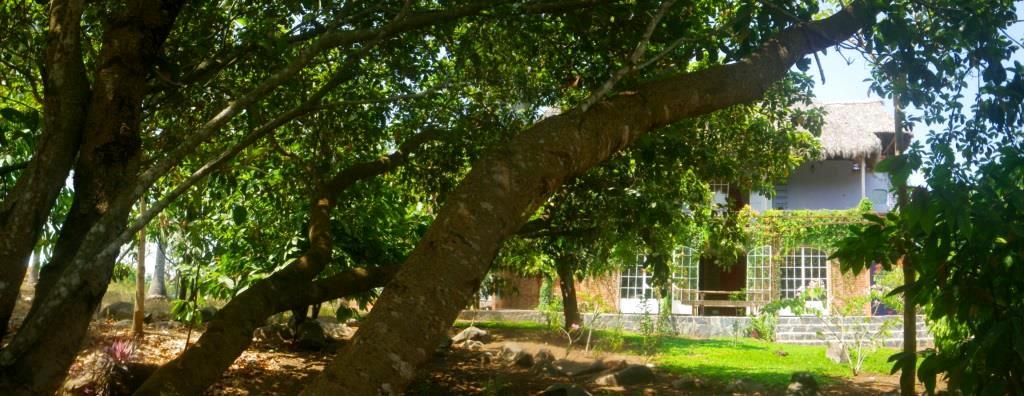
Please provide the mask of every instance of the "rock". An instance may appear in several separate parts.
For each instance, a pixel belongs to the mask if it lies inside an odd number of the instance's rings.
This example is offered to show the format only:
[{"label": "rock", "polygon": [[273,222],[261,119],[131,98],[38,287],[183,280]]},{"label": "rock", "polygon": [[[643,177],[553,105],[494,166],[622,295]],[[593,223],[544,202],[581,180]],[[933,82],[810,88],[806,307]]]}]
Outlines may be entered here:
[{"label": "rock", "polygon": [[295,337],[292,331],[287,325],[281,324],[272,324],[255,329],[254,338],[257,342],[275,344],[282,344]]},{"label": "rock", "polygon": [[542,391],[539,395],[548,396],[590,396],[591,394],[586,389],[574,384],[554,384]]},{"label": "rock", "polygon": [[118,362],[107,353],[99,351],[94,351],[85,358],[82,365],[83,370],[79,372],[63,384],[57,394],[62,395],[126,395],[134,393],[151,374],[156,370],[157,366],[132,362]]},{"label": "rock", "polygon": [[452,338],[453,344],[459,344],[470,340],[485,343],[490,342],[490,337],[487,332],[474,326],[471,326],[466,328],[453,337]]},{"label": "rock", "polygon": [[471,351],[478,351],[482,350],[484,345],[481,341],[470,340],[463,343],[463,347]]},{"label": "rock", "polygon": [[200,315],[202,323],[207,323],[213,319],[216,314],[218,310],[217,308],[211,306],[207,306],[200,309]]},{"label": "rock", "polygon": [[131,319],[124,319],[116,322],[112,325],[115,328],[122,329],[127,328],[131,328],[133,325],[133,320]]},{"label": "rock", "polygon": [[109,391],[110,385],[110,377],[117,363],[108,354],[98,351],[94,351],[84,358],[82,366],[84,370],[76,374],[65,382],[61,389],[60,394],[65,395],[74,395],[105,394]]},{"label": "rock", "polygon": [[596,360],[590,363],[580,362],[562,359],[555,362],[555,367],[564,375],[571,377],[575,377],[584,376],[601,372],[607,369],[607,367],[602,360]]},{"label": "rock", "polygon": [[776,356],[782,357],[786,357],[790,354],[788,352],[781,350],[777,350],[774,352]]},{"label": "rock", "polygon": [[766,394],[766,390],[764,386],[754,381],[747,379],[733,379],[725,388],[726,392],[734,394]]},{"label": "rock", "polygon": [[836,342],[830,341],[827,346],[826,353],[826,357],[830,360],[834,362],[842,364],[849,363],[849,360],[846,353],[844,345],[840,343]]},{"label": "rock", "polygon": [[649,367],[642,365],[631,365],[612,374],[607,374],[595,379],[595,384],[603,386],[625,386],[651,383],[655,378],[654,372]]},{"label": "rock", "polygon": [[107,319],[116,320],[133,319],[134,304],[130,302],[115,302],[103,307],[100,312],[100,316]]},{"label": "rock", "polygon": [[523,351],[522,348],[514,345],[507,345],[501,349],[501,358],[508,363],[521,367],[528,368],[534,364],[533,356]]},{"label": "rock", "polygon": [[315,350],[323,349],[327,344],[327,340],[323,329],[317,321],[305,321],[298,326],[296,337],[297,343],[301,348]]},{"label": "rock", "polygon": [[340,341],[349,339],[354,333],[354,329],[348,327],[338,323],[336,319],[332,320],[334,318],[317,318],[314,322],[320,325],[326,337],[334,341]]},{"label": "rock", "polygon": [[704,386],[703,380],[698,377],[691,375],[687,374],[676,380],[671,383],[673,388],[679,390],[693,391],[702,389]]},{"label": "rock", "polygon": [[147,297],[145,301],[145,310],[147,317],[147,321],[166,321],[172,319],[171,310],[171,305],[166,297]]},{"label": "rock", "polygon": [[172,330],[181,328],[184,326],[180,322],[169,320],[159,321],[153,323],[152,326],[154,329],[161,330]]},{"label": "rock", "polygon": [[535,354],[534,358],[536,362],[541,362],[545,361],[550,362],[554,362],[555,358],[551,351],[547,349],[541,349]]},{"label": "rock", "polygon": [[350,318],[344,321],[346,326],[356,328],[354,327],[359,327],[359,320],[354,318]]},{"label": "rock", "polygon": [[817,381],[810,373],[804,372],[797,372],[792,374],[789,385],[787,387],[785,394],[787,396],[816,396],[819,390]]},{"label": "rock", "polygon": [[480,359],[481,365],[486,366],[491,364],[493,360],[493,356],[494,355],[489,352],[485,352],[481,354]]}]

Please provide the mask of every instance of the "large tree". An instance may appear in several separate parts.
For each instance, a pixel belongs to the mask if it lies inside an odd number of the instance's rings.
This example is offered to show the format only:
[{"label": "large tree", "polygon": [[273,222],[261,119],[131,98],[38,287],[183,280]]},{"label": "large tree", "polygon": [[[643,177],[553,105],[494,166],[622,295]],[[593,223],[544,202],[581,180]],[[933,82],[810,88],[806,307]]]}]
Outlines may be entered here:
[{"label": "large tree", "polygon": [[[91,314],[105,291],[119,250],[155,216],[167,209],[189,243],[182,261],[208,273],[218,271],[228,279],[218,291],[231,299],[195,347],[159,370],[139,392],[196,394],[213,382],[248,344],[252,329],[272,313],[368,290],[393,276],[384,264],[402,263],[354,340],[307,390],[317,394],[339,389],[348,394],[400,392],[475,291],[503,242],[564,184],[620,152],[651,131],[738,104],[755,104],[796,65],[807,67],[808,55],[846,40],[856,32],[871,33],[876,20],[898,19],[905,35],[926,36],[936,32],[916,32],[899,17],[920,4],[857,1],[817,21],[818,2],[619,2],[610,0],[309,2],[223,3],[211,1],[131,0],[114,3],[56,0],[41,4],[28,0],[3,3],[3,50],[5,104],[24,114],[41,114],[41,131],[11,133],[0,212],[0,317],[6,329],[30,253],[47,223],[60,229],[51,257],[42,269],[32,309],[0,354],[0,393],[47,394],[59,385],[79,348]],[[963,15],[938,14],[938,20],[984,20],[994,27],[1012,18],[1008,3],[978,1],[991,7]],[[74,188],[66,216],[53,208],[69,174]],[[534,124],[541,105],[559,105],[570,110]],[[147,211],[130,220],[132,205],[148,193],[154,197]],[[405,220],[375,219],[372,211],[405,212]],[[983,34],[954,44],[965,47],[992,37]],[[362,241],[378,241],[384,249],[359,249]],[[957,3],[942,1],[928,6],[939,12]]]}]

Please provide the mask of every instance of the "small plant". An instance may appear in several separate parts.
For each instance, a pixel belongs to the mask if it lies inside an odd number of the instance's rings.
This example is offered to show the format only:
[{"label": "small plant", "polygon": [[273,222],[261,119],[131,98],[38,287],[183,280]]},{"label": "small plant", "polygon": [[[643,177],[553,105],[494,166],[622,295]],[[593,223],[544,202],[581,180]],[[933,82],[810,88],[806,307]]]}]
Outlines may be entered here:
[{"label": "small plant", "polygon": [[120,338],[114,340],[111,344],[105,347],[103,351],[107,355],[118,364],[124,364],[130,361],[134,356],[137,350],[138,344],[137,342],[130,338]]},{"label": "small plant", "polygon": [[574,344],[581,338],[584,333],[581,329],[580,325],[573,323],[568,330],[561,328],[560,329],[567,341],[567,345],[565,351],[565,358],[569,358],[568,357]]}]

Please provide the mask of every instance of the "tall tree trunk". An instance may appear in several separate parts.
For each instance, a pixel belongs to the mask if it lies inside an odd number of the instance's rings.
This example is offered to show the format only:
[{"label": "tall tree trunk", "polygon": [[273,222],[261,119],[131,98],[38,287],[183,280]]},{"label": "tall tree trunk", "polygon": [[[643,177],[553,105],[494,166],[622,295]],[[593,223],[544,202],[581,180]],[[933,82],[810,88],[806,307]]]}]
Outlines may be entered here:
[{"label": "tall tree trunk", "polygon": [[[906,246],[900,243],[900,250],[903,255],[900,261],[904,278],[903,344],[903,351],[904,359],[900,377],[901,396],[912,396],[916,394],[916,355],[917,351],[916,342],[916,306],[915,297],[911,287],[916,276],[911,260],[906,255]],[[895,126],[894,124],[895,155],[903,155],[903,149],[901,145],[903,137],[904,121],[904,115],[901,103],[901,95],[895,91],[893,97]],[[908,190],[905,180],[896,186],[899,210],[905,210],[908,202]],[[897,76],[895,81],[902,81],[902,76]]]},{"label": "tall tree trunk", "polygon": [[84,0],[54,0],[49,3],[49,19],[46,36],[43,117],[43,133],[35,149],[31,162],[18,178],[13,189],[5,195],[0,208],[0,268],[0,340],[5,336],[12,311],[19,297],[20,287],[24,279],[29,256],[36,245],[43,226],[67,177],[78,151],[90,93],[89,84],[82,60],[80,20],[84,7]]},{"label": "tall tree trunk", "polygon": [[166,264],[166,247],[165,243],[166,237],[162,231],[157,234],[157,248],[153,273],[150,286],[147,295],[151,298],[168,298],[165,278]]},{"label": "tall tree trunk", "polygon": [[648,83],[597,104],[585,112],[577,110],[546,119],[475,162],[473,168],[452,194],[393,280],[387,285],[362,327],[353,340],[304,391],[304,395],[343,394],[360,395],[401,394],[419,366],[428,359],[464,306],[469,302],[501,246],[558,187],[631,144],[644,133],[679,120],[758,99],[775,82],[782,78],[797,60],[812,52],[836,44],[874,21],[874,12],[865,12],[857,2],[825,20],[807,23],[780,33],[747,59]]},{"label": "tall tree trunk", "polygon": [[561,254],[556,260],[556,267],[559,278],[560,291],[563,303],[564,320],[564,326],[566,330],[571,329],[573,324],[582,325],[581,317],[579,312],[576,292],[574,259]]},{"label": "tall tree trunk", "polygon": [[37,283],[39,277],[39,273],[41,264],[41,256],[43,251],[43,247],[37,247],[32,255],[32,258],[29,271],[29,279],[33,286]]},{"label": "tall tree trunk", "polygon": [[[136,277],[136,291],[133,318],[133,336],[141,339],[144,335],[145,309],[145,297],[146,285],[145,281],[146,269],[146,233],[144,227],[138,234]],[[140,213],[145,212],[146,208],[145,195],[139,202]]]},{"label": "tall tree trunk", "polygon": [[[47,283],[46,292],[38,293],[31,312],[14,338],[0,353],[0,394],[51,394],[63,380],[78,351],[93,313],[108,285],[117,253],[103,251],[107,244],[123,231],[131,208],[141,155],[141,107],[150,71],[182,5],[180,1],[137,0],[125,2],[112,18],[102,38],[103,44],[96,62],[97,68],[82,137],[78,160],[75,166],[75,201],[55,248],[54,259],[42,270],[40,284]],[[86,230],[78,235],[68,231],[69,226]]]}]

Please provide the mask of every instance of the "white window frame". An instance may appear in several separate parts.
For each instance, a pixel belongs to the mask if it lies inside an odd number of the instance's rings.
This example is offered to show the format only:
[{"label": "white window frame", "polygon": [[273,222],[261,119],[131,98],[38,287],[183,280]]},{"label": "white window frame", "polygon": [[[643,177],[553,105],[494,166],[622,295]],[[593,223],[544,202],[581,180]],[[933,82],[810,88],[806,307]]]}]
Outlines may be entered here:
[{"label": "white window frame", "polygon": [[627,267],[620,272],[619,289],[619,309],[620,313],[630,313],[634,314],[655,313],[659,313],[659,302],[655,294],[655,290],[652,284],[653,278],[653,274],[647,271],[644,264],[645,257],[639,256],[635,265]]},{"label": "white window frame", "polygon": [[683,246],[673,252],[672,296],[672,314],[691,315],[695,314],[694,307],[690,304],[685,304],[684,301],[695,301],[698,297],[700,276],[699,259],[695,249],[685,246]]},{"label": "white window frame", "polygon": [[[818,286],[826,290],[821,300],[806,301],[805,309],[826,312],[831,293],[830,267],[827,254],[820,249],[807,246],[801,246],[790,250],[784,257],[780,267],[779,286],[780,298],[785,299],[794,297],[816,282]],[[787,308],[780,311],[781,315],[793,316],[792,310]]]}]

